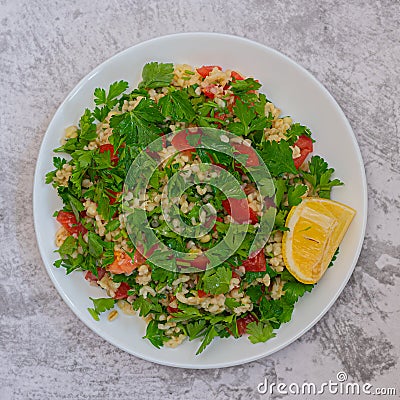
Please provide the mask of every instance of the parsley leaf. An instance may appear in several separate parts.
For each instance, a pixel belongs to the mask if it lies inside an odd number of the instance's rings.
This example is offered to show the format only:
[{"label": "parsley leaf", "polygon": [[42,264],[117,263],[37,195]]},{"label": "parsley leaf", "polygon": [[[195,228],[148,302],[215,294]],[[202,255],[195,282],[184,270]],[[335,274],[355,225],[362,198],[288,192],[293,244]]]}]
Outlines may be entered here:
[{"label": "parsley leaf", "polygon": [[251,90],[258,90],[262,85],[258,82],[256,81],[252,78],[248,78],[244,80],[237,80],[231,83],[231,89],[234,94],[240,97],[242,95],[250,91]]},{"label": "parsley leaf", "polygon": [[103,254],[103,242],[99,236],[95,233],[89,230],[88,235],[88,244],[89,252],[93,257],[98,258]]},{"label": "parsley leaf", "polygon": [[91,141],[95,140],[97,136],[96,130],[96,126],[94,123],[94,118],[91,113],[89,109],[85,109],[84,113],[80,119],[79,123],[80,129],[78,130],[78,134],[79,140],[85,144],[89,143]]},{"label": "parsley leaf", "polygon": [[239,100],[237,100],[235,105],[233,109],[236,115],[240,120],[240,122],[234,122],[229,124],[227,128],[230,131],[238,135],[246,136],[255,131],[262,130],[267,127],[267,117],[263,116],[257,116],[257,114],[254,107],[247,104]]},{"label": "parsley leaf", "polygon": [[116,301],[112,298],[102,298],[94,299],[90,297],[90,301],[91,299],[95,308],[88,308],[88,310],[94,319],[98,321],[100,313],[104,312],[113,308]]},{"label": "parsley leaf", "polygon": [[114,134],[116,133],[123,137],[125,136],[127,145],[138,145],[143,148],[158,138],[162,131],[157,124],[164,122],[164,117],[157,108],[155,103],[153,100],[143,98],[134,109],[123,114],[113,116],[110,121],[110,125],[114,130]]},{"label": "parsley leaf", "polygon": [[314,286],[313,284],[304,284],[300,282],[296,281],[289,281],[284,284],[283,290],[285,291],[284,298],[293,304],[297,301],[299,297],[303,296],[306,292],[311,292]]},{"label": "parsley leaf", "polygon": [[263,149],[259,153],[268,168],[270,173],[274,176],[278,176],[284,173],[290,173],[297,174],[298,172],[295,167],[294,162],[292,156],[292,151],[286,141],[281,140],[279,143],[275,141],[267,141],[263,143]]},{"label": "parsley leaf", "polygon": [[228,292],[231,278],[232,278],[232,270],[226,267],[217,267],[207,271],[204,273],[202,281],[203,281],[203,287],[205,292],[213,294],[220,294]]},{"label": "parsley leaf", "polygon": [[94,117],[99,121],[103,121],[110,111],[115,107],[118,102],[117,97],[121,95],[129,86],[128,82],[121,80],[122,81],[117,81],[111,84],[109,88],[108,94],[107,95],[105,89],[100,88],[96,88],[94,92],[94,101],[97,106],[104,105],[100,108],[96,107],[93,113]]},{"label": "parsley leaf", "polygon": [[319,156],[313,156],[309,163],[309,172],[301,171],[302,174],[305,180],[307,180],[312,186],[315,194],[322,198],[330,198],[331,190],[333,186],[339,186],[344,184],[338,179],[330,180],[334,170],[333,168],[328,168],[328,164],[324,159]]},{"label": "parsley leaf", "polygon": [[106,105],[110,110],[116,105],[118,101],[116,98],[124,92],[129,86],[128,82],[122,80],[114,82],[110,85],[108,94],[106,95],[105,89],[97,88],[95,89],[94,94],[95,98],[94,101],[96,105]]},{"label": "parsley leaf", "polygon": [[161,109],[161,113],[166,117],[172,117],[174,120],[179,121],[191,122],[195,118],[196,114],[186,92],[182,90],[175,90],[159,99],[158,105],[159,105]]},{"label": "parsley leaf", "polygon": [[290,126],[286,133],[287,140],[292,144],[297,140],[299,136],[304,136],[311,137],[311,132],[308,127],[304,126],[299,123],[295,123]]},{"label": "parsley leaf", "polygon": [[143,317],[147,316],[151,311],[157,312],[161,312],[162,310],[161,304],[158,303],[158,298],[156,297],[148,296],[146,300],[142,297],[138,297],[133,303],[133,310],[137,310],[141,309],[139,315]]},{"label": "parsley leaf", "polygon": [[264,342],[276,336],[276,335],[273,331],[273,327],[267,322],[268,323],[257,322],[253,322],[249,323],[246,328],[246,332],[250,335],[249,339],[253,344],[261,342]]},{"label": "parsley leaf", "polygon": [[291,186],[288,191],[288,201],[289,207],[291,207],[296,206],[300,204],[302,200],[302,196],[306,193],[307,189],[307,185],[298,185],[294,187],[292,186]]},{"label": "parsley leaf", "polygon": [[206,320],[199,320],[192,323],[187,323],[186,328],[189,338],[189,340],[192,340],[201,336],[206,327]]},{"label": "parsley leaf", "polygon": [[77,246],[77,242],[75,238],[72,236],[68,236],[64,241],[57,251],[58,251],[61,256],[68,255],[72,255],[72,253],[76,250]]},{"label": "parsley leaf", "polygon": [[162,347],[165,341],[169,340],[169,338],[164,335],[164,331],[158,328],[158,321],[154,320],[151,320],[147,326],[146,333],[146,335],[142,338],[146,338],[157,348],[158,348]]},{"label": "parsley leaf", "polygon": [[225,305],[232,310],[235,308],[240,306],[241,304],[240,302],[232,298],[226,298],[225,301]]},{"label": "parsley leaf", "polygon": [[143,81],[139,84],[138,88],[154,88],[152,89],[168,86],[172,83],[174,67],[172,63],[164,63],[152,62],[145,65],[143,69],[142,74]]},{"label": "parsley leaf", "polygon": [[216,330],[214,325],[211,325],[207,330],[203,340],[201,344],[196,353],[196,355],[200,354],[212,341],[216,336],[219,336],[218,332]]}]

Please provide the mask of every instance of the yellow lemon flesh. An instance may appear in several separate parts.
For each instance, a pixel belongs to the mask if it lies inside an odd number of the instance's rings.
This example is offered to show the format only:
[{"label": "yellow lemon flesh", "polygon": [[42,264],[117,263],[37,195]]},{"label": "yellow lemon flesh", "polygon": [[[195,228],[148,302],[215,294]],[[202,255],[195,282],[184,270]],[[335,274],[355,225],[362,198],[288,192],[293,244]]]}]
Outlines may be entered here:
[{"label": "yellow lemon flesh", "polygon": [[322,277],[345,234],[350,224],[356,213],[355,210],[343,204],[332,200],[316,198],[306,198],[297,206],[292,208],[288,215],[286,222],[289,231],[284,232],[282,244],[282,248],[284,263],[291,274],[298,280],[303,283],[310,284],[316,283]]}]

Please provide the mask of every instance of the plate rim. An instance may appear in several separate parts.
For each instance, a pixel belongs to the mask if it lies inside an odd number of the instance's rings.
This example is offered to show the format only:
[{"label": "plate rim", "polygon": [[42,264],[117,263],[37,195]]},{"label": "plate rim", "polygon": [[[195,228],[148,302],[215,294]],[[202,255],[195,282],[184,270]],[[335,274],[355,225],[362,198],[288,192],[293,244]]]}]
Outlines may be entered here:
[{"label": "plate rim", "polygon": [[[177,368],[198,369],[206,369],[223,368],[245,364],[269,356],[290,345],[318,323],[333,305],[342,293],[353,273],[361,252],[365,236],[368,213],[368,188],[365,167],[360,148],[353,130],[348,119],[339,104],[325,86],[309,71],[283,53],[256,41],[239,36],[229,34],[212,32],[185,32],[159,36],[138,43],[114,54],[98,65],[81,79],[67,95],[57,108],[50,121],[42,138],[36,161],[32,194],[32,202],[36,242],[45,269],[58,293],[71,310],[85,326],[114,346],[136,357],[158,364]],[[293,66],[299,69],[310,78],[327,97],[330,103],[340,115],[348,131],[355,146],[357,161],[360,166],[362,182],[363,217],[361,233],[351,266],[335,294],[312,322],[299,331],[292,337],[274,348],[253,356],[247,357],[239,361],[214,363],[210,364],[176,363],[166,360],[160,360],[150,355],[139,354],[120,344],[113,337],[109,337],[100,329],[91,326],[78,315],[78,309],[69,298],[53,273],[54,266],[48,266],[45,260],[44,250],[39,239],[38,228],[39,224],[37,209],[38,183],[44,178],[39,173],[39,162],[44,151],[44,142],[57,116],[68,101],[80,91],[82,87],[110,61],[122,56],[133,48],[139,48],[164,39],[180,38],[185,37],[215,37],[241,41],[252,46],[256,46],[263,50],[269,51],[282,58]]]}]

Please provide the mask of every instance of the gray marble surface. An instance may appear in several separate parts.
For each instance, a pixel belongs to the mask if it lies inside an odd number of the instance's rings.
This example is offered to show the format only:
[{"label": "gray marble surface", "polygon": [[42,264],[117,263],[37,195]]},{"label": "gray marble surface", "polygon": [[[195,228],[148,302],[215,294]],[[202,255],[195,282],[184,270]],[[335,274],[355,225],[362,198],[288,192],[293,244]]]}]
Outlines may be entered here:
[{"label": "gray marble surface", "polygon": [[[0,172],[0,274],[0,399],[219,399],[256,399],[269,397],[257,393],[257,385],[266,377],[275,382],[321,382],[334,379],[338,371],[345,371],[353,381],[369,382],[376,387],[396,387],[399,396],[400,313],[399,304],[400,256],[400,141],[399,137],[400,111],[400,5],[396,0],[368,1],[223,1],[180,0],[176,1],[116,1],[0,0]],[[34,168],[41,140],[52,116],[61,102],[78,81],[100,63],[116,53],[141,41],[165,34],[185,31],[209,31],[229,33],[249,38],[275,48],[295,60],[314,74],[334,96],[348,117],[357,137],[365,163],[369,188],[369,219],[363,251],[351,280],[336,303],[317,325],[293,344],[269,357],[246,365],[218,370],[193,371],[168,368],[138,359],[117,349],[98,337],[77,319],[57,293],[46,273],[39,254],[34,234],[31,198]],[[279,393],[270,398],[284,398]],[[300,396],[285,396],[289,398],[307,398]],[[326,395],[322,398],[340,398]]]}]

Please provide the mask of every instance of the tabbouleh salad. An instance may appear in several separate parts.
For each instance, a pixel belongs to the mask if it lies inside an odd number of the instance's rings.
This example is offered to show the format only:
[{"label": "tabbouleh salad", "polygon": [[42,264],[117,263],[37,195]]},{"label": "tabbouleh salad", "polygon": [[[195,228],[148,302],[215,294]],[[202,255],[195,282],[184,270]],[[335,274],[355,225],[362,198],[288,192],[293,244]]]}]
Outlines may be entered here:
[{"label": "tabbouleh salad", "polygon": [[[107,292],[108,297],[93,299],[93,307],[88,309],[94,319],[99,320],[100,314],[110,310],[108,320],[116,318],[119,310],[127,314],[143,317],[147,323],[145,337],[156,347],[175,347],[186,340],[202,339],[197,355],[216,337],[239,337],[246,334],[252,343],[264,342],[275,336],[275,330],[283,323],[290,321],[295,303],[304,293],[312,291],[313,285],[298,282],[285,267],[282,254],[282,238],[288,213],[306,197],[330,198],[331,187],[343,184],[337,179],[330,180],[333,171],[322,158],[316,155],[308,157],[313,150],[313,139],[309,129],[281,113],[264,94],[259,92],[261,85],[256,79],[216,66],[195,67],[153,62],[144,65],[141,83],[131,92],[126,81],[113,82],[107,90],[98,88],[94,91],[95,109],[85,110],[77,126],[67,127],[61,146],[54,152],[67,154],[66,158],[53,157],[54,169],[46,175],[46,182],[55,187],[64,204],[54,215],[60,225],[55,237],[60,259],[53,265],[65,268],[67,275],[76,270],[84,271],[84,277],[92,285],[98,285]],[[170,156],[169,162],[160,164],[139,204],[147,213],[149,223],[158,239],[171,248],[184,252],[198,254],[213,247],[222,240],[230,224],[248,224],[247,235],[239,249],[220,266],[206,271],[199,266],[199,272],[183,273],[165,270],[152,263],[129,238],[123,215],[123,186],[130,166],[140,152],[156,139],[178,131],[172,139],[165,140],[162,153]],[[257,254],[249,254],[250,243],[256,232],[262,211],[262,198],[245,167],[238,165],[233,158],[216,152],[199,149],[180,151],[189,129],[198,127],[216,128],[236,135],[239,139],[236,146],[243,154],[250,145],[256,150],[268,168],[276,189],[272,206],[277,209],[274,225],[264,249]],[[203,222],[199,207],[209,203],[217,212],[216,222],[208,233],[198,238],[184,238],[168,225],[162,212],[164,204],[163,189],[172,175],[180,170],[189,169],[197,171],[202,163],[215,164],[231,173],[239,183],[246,197],[231,204],[221,191],[207,184],[199,184],[188,188],[178,201],[181,217],[187,224],[195,226]],[[246,167],[254,161],[249,153]],[[247,217],[242,217],[239,209],[245,209]]]}]

